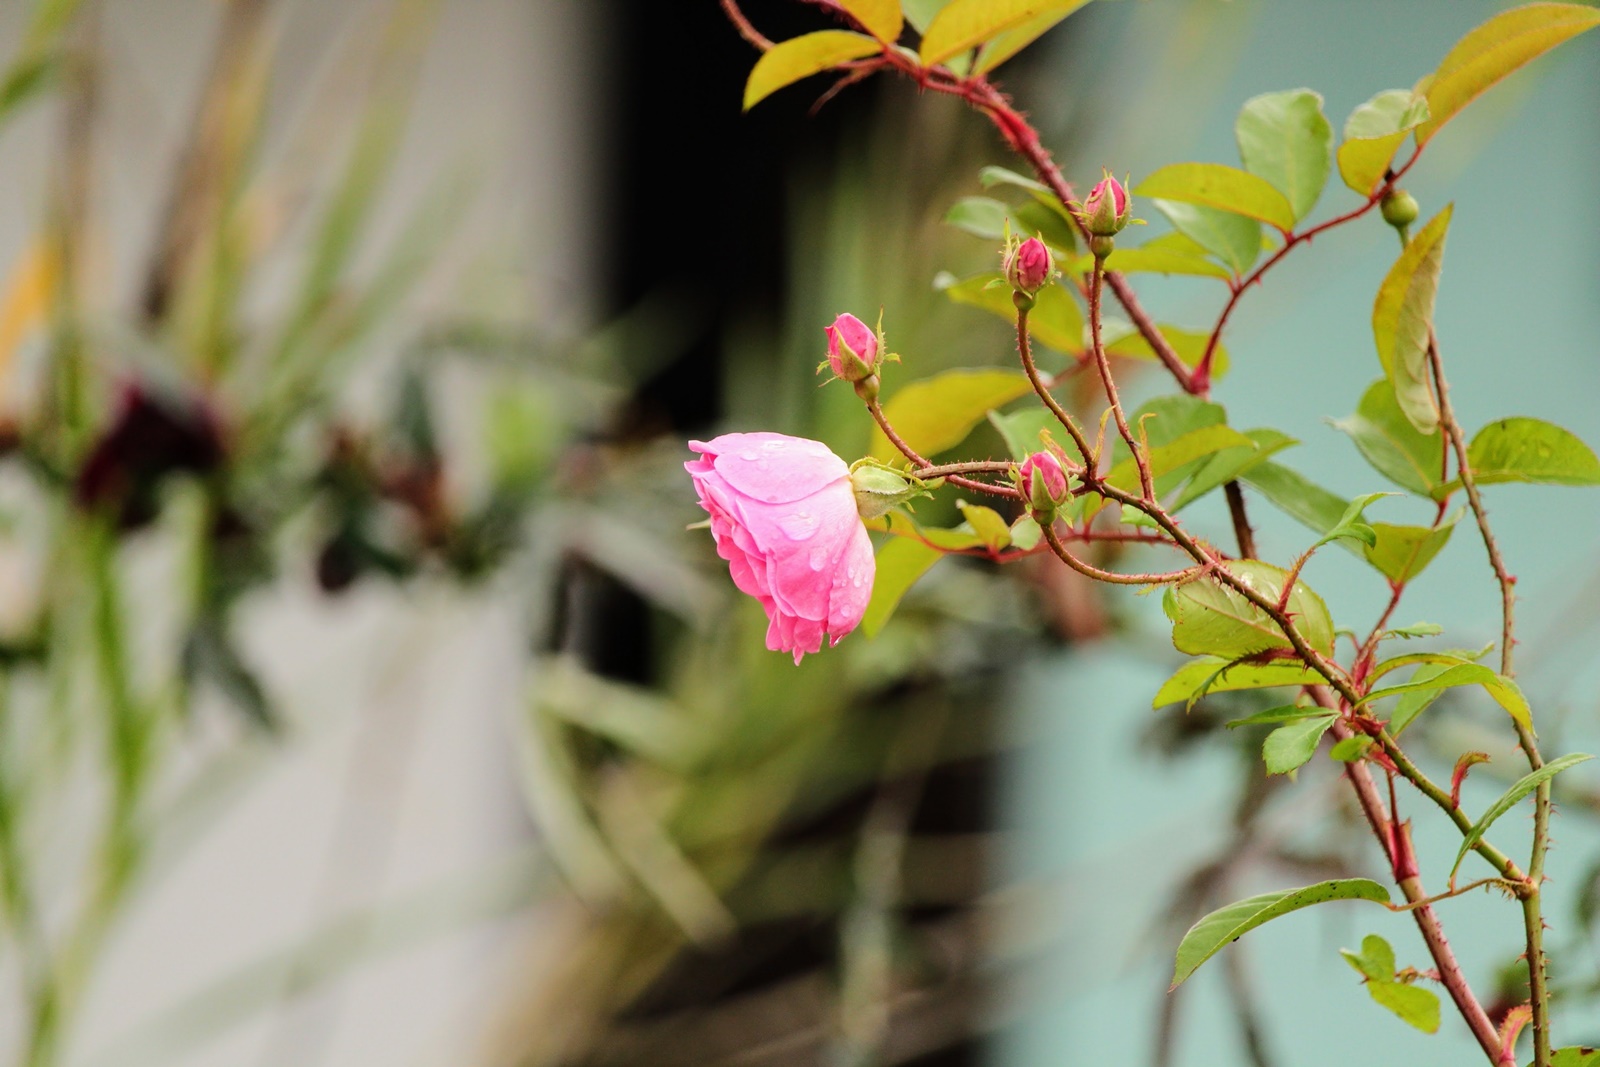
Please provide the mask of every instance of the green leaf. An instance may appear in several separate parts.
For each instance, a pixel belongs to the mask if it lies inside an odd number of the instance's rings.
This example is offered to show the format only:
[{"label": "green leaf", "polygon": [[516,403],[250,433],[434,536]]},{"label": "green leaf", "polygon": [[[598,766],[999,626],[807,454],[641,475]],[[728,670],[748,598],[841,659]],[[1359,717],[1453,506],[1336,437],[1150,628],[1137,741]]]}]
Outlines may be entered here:
[{"label": "green leaf", "polygon": [[1017,548],[1023,551],[1029,551],[1036,547],[1042,537],[1042,529],[1039,525],[1031,516],[1022,515],[1010,527],[1010,533],[1011,543]]},{"label": "green leaf", "polygon": [[1230,481],[1237,480],[1247,471],[1265,461],[1272,455],[1299,442],[1295,439],[1270,428],[1247,430],[1244,434],[1252,441],[1252,447],[1227,449],[1218,453],[1199,467],[1173,503],[1170,509],[1176,512],[1207,493]]},{"label": "green leaf", "polygon": [[[1209,575],[1167,588],[1162,606],[1173,625],[1173,643],[1181,651],[1196,655],[1214,655],[1232,659],[1267,651],[1293,647],[1274,621],[1263,610]],[[1305,641],[1315,650],[1330,655],[1334,638],[1334,625],[1323,600],[1302,581],[1297,580],[1286,605]],[[1264,598],[1277,602],[1288,574],[1276,567],[1255,560],[1234,560],[1219,565],[1249,585]]]},{"label": "green leaf", "polygon": [[1333,528],[1339,521],[1348,505],[1342,498],[1308,480],[1297,472],[1268,460],[1242,474],[1243,480],[1258,489],[1276,506],[1319,534]]},{"label": "green leaf", "polygon": [[[946,213],[942,221],[974,236],[997,241],[1005,237],[1011,218],[1010,208],[1000,201],[989,197],[970,196],[957,200]],[[1009,290],[1006,294],[1009,303]]]},{"label": "green leaf", "polygon": [[1331,424],[1350,437],[1373,468],[1402,488],[1425,497],[1432,497],[1443,484],[1444,442],[1442,433],[1425,434],[1417,430],[1401,410],[1387,379],[1378,379],[1365,391],[1355,414]]},{"label": "green leaf", "polygon": [[[1444,692],[1443,688],[1420,687],[1403,695],[1397,700],[1389,719],[1389,729],[1397,739],[1408,726]],[[1423,664],[1412,674],[1411,682],[1428,683],[1452,668],[1446,664]]]},{"label": "green leaf", "polygon": [[1535,791],[1537,787],[1567,769],[1595,757],[1589,754],[1573,753],[1551,761],[1520,779],[1486,810],[1484,814],[1465,834],[1451,871],[1452,880],[1467,854],[1483,837],[1492,824],[1505,814],[1521,800]]},{"label": "green leaf", "polygon": [[850,60],[861,58],[881,51],[883,46],[871,37],[844,30],[822,30],[779,43],[762,55],[753,68],[746,83],[743,106],[746,111],[775,91],[809,76],[832,68]]},{"label": "green leaf", "polygon": [[[1585,1046],[1575,1046],[1554,1051],[1550,1067],[1600,1067],[1600,1050]],[[1531,1060],[1528,1067],[1535,1067]]]},{"label": "green leaf", "polygon": [[1368,991],[1374,1001],[1391,1011],[1406,1023],[1426,1033],[1432,1034],[1438,1031],[1440,1023],[1440,1002],[1438,996],[1430,990],[1418,986],[1391,981],[1387,982],[1368,982]]},{"label": "green leaf", "polygon": [[[1082,313],[1064,286],[1050,283],[1038,292],[1035,305],[1029,315],[1029,331],[1033,340],[1053,350],[1064,353],[1076,353],[1084,350]],[[1017,313],[1009,286],[989,284],[1002,277],[997,271],[956,282],[941,274],[935,283],[953,301],[985,310],[1015,325]]]},{"label": "green leaf", "polygon": [[1371,526],[1362,521],[1365,508],[1373,501],[1393,494],[1381,492],[1364,495],[1353,500],[1346,508],[1336,523],[1312,547],[1313,549],[1329,542],[1344,539],[1356,540],[1368,547],[1377,545],[1377,535]]},{"label": "green leaf", "polygon": [[994,411],[988,412],[988,419],[1004,439],[1013,458],[1019,462],[1045,447],[1040,434],[1047,430],[1053,432],[1060,427],[1052,412],[1040,406],[1031,406],[1010,414],[1004,414]]},{"label": "green leaf", "polygon": [[1338,741],[1330,748],[1329,757],[1336,761],[1350,763],[1360,760],[1374,743],[1373,738],[1362,735],[1358,735],[1345,738]]},{"label": "green leaf", "polygon": [[1308,685],[1325,681],[1320,674],[1297,662],[1279,661],[1264,663],[1236,663],[1222,657],[1200,657],[1179,668],[1160,688],[1152,701],[1152,707],[1157,709],[1178,702],[1188,703],[1204,693]]},{"label": "green leaf", "polygon": [[1356,878],[1325,881],[1301,888],[1266,893],[1231,904],[1202,918],[1185,934],[1177,950],[1174,977],[1171,988],[1175,988],[1218,951],[1244,934],[1276,918],[1308,906],[1336,900],[1365,900],[1386,903],[1390,900],[1389,891],[1373,880]]},{"label": "green leaf", "polygon": [[964,501],[957,501],[957,506],[967,524],[989,550],[998,551],[1008,546],[1011,542],[1011,534],[1010,525],[995,511],[985,506],[968,504]]},{"label": "green leaf", "polygon": [[[1360,702],[1363,706],[1400,693],[1474,685],[1482,686],[1518,723],[1531,729],[1531,709],[1522,693],[1513,681],[1479,664],[1459,661],[1455,657],[1439,654],[1420,653],[1396,658],[1407,662],[1428,662],[1446,664],[1449,668],[1432,677],[1374,690],[1368,693]],[[1390,660],[1373,673],[1379,676],[1396,661]]]},{"label": "green leaf", "polygon": [[1235,131],[1242,163],[1247,171],[1267,181],[1286,196],[1296,221],[1310,214],[1327,183],[1332,161],[1332,128],[1322,109],[1322,96],[1306,88],[1259,95],[1246,102],[1236,122]]},{"label": "green leaf", "polygon": [[1032,193],[1053,196],[1048,186],[1032,178],[999,166],[990,165],[982,168],[979,173],[980,184],[985,188],[991,188],[996,185],[1011,185],[1028,191]]},{"label": "green leaf", "polygon": [[1372,321],[1379,358],[1402,412],[1416,429],[1425,434],[1433,433],[1438,425],[1439,414],[1431,383],[1428,355],[1440,269],[1452,207],[1448,205],[1409,242],[1381,285],[1374,306]]},{"label": "green leaf", "polygon": [[1179,163],[1162,167],[1142,180],[1133,193],[1147,198],[1198,205],[1259,220],[1286,232],[1292,230],[1296,220],[1295,210],[1286,196],[1265,179],[1249,172],[1221,164],[1205,163]]},{"label": "green leaf", "polygon": [[1301,722],[1307,719],[1324,716],[1328,713],[1320,707],[1303,705],[1290,705],[1272,709],[1243,718],[1226,722],[1226,728],[1232,729],[1244,726]]},{"label": "green leaf", "polygon": [[892,616],[903,596],[918,579],[944,555],[939,550],[912,538],[898,537],[886,542],[877,553],[876,570],[871,597],[861,621],[861,629],[868,638],[875,637]]},{"label": "green leaf", "polygon": [[953,529],[920,526],[911,516],[902,511],[894,511],[876,519],[866,520],[867,529],[889,533],[897,537],[919,541],[943,552],[958,551],[982,546],[982,540],[968,527],[964,526]]},{"label": "green leaf", "polygon": [[1424,622],[1420,622],[1383,631],[1384,636],[1408,639],[1436,636],[1443,632],[1443,627],[1438,624]]},{"label": "green leaf", "polygon": [[950,0],[929,23],[920,46],[920,60],[926,66],[932,66],[1026,24],[1058,8],[1069,6],[1061,0]]},{"label": "green leaf", "polygon": [[1426,144],[1443,126],[1479,96],[1508,75],[1572,37],[1600,25],[1600,10],[1588,5],[1565,3],[1533,3],[1497,14],[1467,34],[1452,48],[1423,88],[1432,116],[1416,130],[1418,145]]},{"label": "green leaf", "polygon": [[1279,727],[1270,733],[1263,741],[1262,754],[1268,774],[1285,774],[1300,767],[1312,758],[1323,736],[1337,718],[1331,713],[1316,718]]},{"label": "green leaf", "polygon": [[866,30],[885,44],[893,44],[901,34],[904,22],[899,0],[838,0],[838,6],[856,19]]},{"label": "green leaf", "polygon": [[1369,196],[1381,183],[1398,147],[1411,130],[1427,120],[1429,113],[1426,99],[1410,90],[1395,89],[1380,93],[1354,110],[1345,124],[1342,143],[1337,151],[1337,161],[1341,176],[1347,186],[1362,196]]},{"label": "green leaf", "polygon": [[[884,405],[885,417],[909,446],[926,458],[958,445],[991,409],[1002,406],[1030,391],[1031,385],[1025,376],[1015,371],[957,369],[914,382],[897,390]],[[870,455],[885,462],[902,458],[880,429],[875,428]]]},{"label": "green leaf", "polygon": [[1512,417],[1490,423],[1476,434],[1469,448],[1468,456],[1475,479],[1480,484],[1523,482],[1568,485],[1600,485],[1600,460],[1580,438],[1553,424],[1528,417]]},{"label": "green leaf", "polygon": [[1458,512],[1434,528],[1420,526],[1375,523],[1371,526],[1375,540],[1363,553],[1367,561],[1393,582],[1405,582],[1417,577],[1438,554],[1449,540],[1463,512]]},{"label": "green leaf", "polygon": [[1349,964],[1371,982],[1393,982],[1396,974],[1396,958],[1392,948],[1384,938],[1373,934],[1364,937],[1360,953],[1341,948],[1340,953]]},{"label": "green leaf", "polygon": [[1242,275],[1258,258],[1261,248],[1260,222],[1252,218],[1185,202],[1157,199],[1151,202],[1168,220],[1179,233],[1189,238],[1216,257],[1236,275]]},{"label": "green leaf", "polygon": [[[1150,448],[1147,458],[1152,477],[1158,481],[1157,492],[1163,492],[1158,480],[1200,459],[1213,455],[1223,449],[1242,446],[1249,447],[1254,443],[1243,434],[1224,425],[1213,425],[1194,430],[1167,444]],[[1135,493],[1140,487],[1140,478],[1137,465],[1131,457],[1114,465],[1105,478],[1106,482],[1116,488]]]},{"label": "green leaf", "polygon": [[1059,2],[1047,5],[1047,9],[1025,22],[991,39],[983,48],[974,67],[974,72],[980,74],[990,71],[1019,52],[1085,4],[1088,0],[1061,0]]},{"label": "green leaf", "polygon": [[[1119,247],[1105,261],[1105,269],[1125,274],[1146,273],[1212,277],[1226,280],[1234,276],[1228,269],[1202,256],[1146,246],[1136,247]],[[1083,273],[1092,268],[1095,257],[1088,255],[1071,265],[1075,273]]]},{"label": "green leaf", "polygon": [[1020,203],[1013,211],[1014,232],[1027,235],[1036,235],[1057,251],[1059,257],[1071,256],[1077,246],[1077,236],[1073,224],[1063,212],[1059,204],[1039,198]]},{"label": "green leaf", "polygon": [[934,18],[943,8],[949,4],[951,0],[902,0],[901,6],[906,18],[919,34],[924,34]]}]

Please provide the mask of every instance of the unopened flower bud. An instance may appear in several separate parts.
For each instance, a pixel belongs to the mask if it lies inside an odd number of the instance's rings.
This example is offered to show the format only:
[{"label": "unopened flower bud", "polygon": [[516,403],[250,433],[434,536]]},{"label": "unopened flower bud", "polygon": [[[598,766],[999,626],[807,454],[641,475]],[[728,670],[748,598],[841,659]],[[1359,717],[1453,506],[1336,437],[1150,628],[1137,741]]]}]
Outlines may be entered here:
[{"label": "unopened flower bud", "polygon": [[1047,245],[1037,237],[1030,237],[1009,251],[1004,262],[1004,275],[1014,290],[1032,295],[1044,286],[1050,279],[1054,269],[1053,259]]},{"label": "unopened flower bud", "polygon": [[876,519],[917,497],[927,495],[927,485],[922,481],[867,458],[858,462],[850,468],[850,477],[859,515],[865,520]]},{"label": "unopened flower bud", "polygon": [[1131,217],[1131,199],[1123,185],[1107,173],[1102,180],[1095,185],[1083,202],[1080,218],[1091,236],[1112,237],[1126,227]]},{"label": "unopened flower bud", "polygon": [[879,341],[875,332],[851,313],[839,314],[833,324],[825,328],[827,339],[827,362],[836,377],[856,384],[875,374],[879,363]]},{"label": "unopened flower bud", "polygon": [[1047,451],[1040,451],[1032,454],[1023,461],[1017,471],[1017,486],[1024,499],[1034,512],[1050,515],[1059,507],[1070,499],[1070,487],[1067,475],[1056,455]]},{"label": "unopened flower bud", "polygon": [[1412,195],[1400,188],[1393,188],[1381,199],[1380,210],[1385,221],[1391,226],[1402,230],[1414,223],[1419,215],[1419,205]]}]

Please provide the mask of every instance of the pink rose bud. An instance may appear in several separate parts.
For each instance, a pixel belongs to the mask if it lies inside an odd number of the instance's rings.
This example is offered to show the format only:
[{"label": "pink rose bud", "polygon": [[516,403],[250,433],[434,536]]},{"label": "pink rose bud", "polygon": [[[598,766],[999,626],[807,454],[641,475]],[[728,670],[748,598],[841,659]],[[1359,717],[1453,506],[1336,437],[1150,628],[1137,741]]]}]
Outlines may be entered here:
[{"label": "pink rose bud", "polygon": [[818,652],[826,639],[834,645],[858,626],[870,599],[875,573],[873,548],[860,515],[848,466],[820,442],[773,433],[721,435],[710,442],[688,442],[699,457],[685,464],[709,521],[719,555],[728,562],[735,586],[760,602],[769,620],[766,643],[769,650],[793,652],[796,664],[805,654]]},{"label": "pink rose bud", "polygon": [[1091,235],[1101,237],[1112,237],[1127,225],[1131,216],[1131,200],[1125,188],[1108,173],[1091,191],[1082,204],[1081,220]]},{"label": "pink rose bud", "polygon": [[879,364],[879,343],[875,332],[851,313],[839,314],[832,325],[826,327],[828,364],[837,378],[853,383],[862,381],[876,372]]},{"label": "pink rose bud", "polygon": [[1052,513],[1070,498],[1070,487],[1066,473],[1055,455],[1047,451],[1039,451],[1027,457],[1019,467],[1017,475],[1018,488],[1031,508],[1037,512]]},{"label": "pink rose bud", "polygon": [[1004,264],[1004,272],[1008,281],[1015,290],[1033,295],[1049,281],[1054,269],[1052,257],[1048,247],[1038,237],[1031,237],[1021,243],[1008,255]]}]

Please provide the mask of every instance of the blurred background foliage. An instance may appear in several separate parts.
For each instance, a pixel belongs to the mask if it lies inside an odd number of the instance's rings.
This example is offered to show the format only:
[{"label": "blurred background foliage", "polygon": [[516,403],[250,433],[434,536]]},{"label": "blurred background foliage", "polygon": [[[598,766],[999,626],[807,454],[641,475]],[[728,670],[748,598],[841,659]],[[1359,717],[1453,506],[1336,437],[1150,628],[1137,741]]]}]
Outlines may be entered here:
[{"label": "blurred background foliage", "polygon": [[[1186,718],[1149,719],[1141,694],[1166,665],[1166,642],[1139,625],[1146,603],[1101,597],[1061,567],[948,561],[927,575],[885,631],[795,665],[762,649],[762,614],[726,582],[682,473],[685,437],[759,427],[821,438],[846,457],[868,449],[867,424],[849,391],[816,387],[822,324],[881,307],[902,377],[1012,358],[1005,324],[952,301],[933,281],[995,268],[996,246],[939,220],[1004,153],[975,116],[887,81],[857,87],[811,115],[815,95],[794,90],[741,117],[736,102],[752,57],[711,3],[166,0],[151,14],[105,0],[35,0],[8,14],[0,154],[28,157],[6,228],[11,266],[0,295],[0,585],[0,1058],[19,1064],[850,1064],[1322,1062],[1316,1049],[1277,1052],[1330,982],[1363,1011],[1347,973],[1293,996],[1256,981],[1242,952],[1194,995],[1217,1007],[1193,1024],[1153,992],[1177,931],[1263,873],[1365,870],[1371,861],[1339,827],[1309,841],[1298,832],[1310,809],[1344,803],[1314,772],[1294,791],[1261,779],[1252,739],[1218,729],[1242,708],[1210,700]],[[1252,93],[1306,80],[1249,66],[1266,32],[1286,66],[1306,47],[1306,4],[1097,3],[1003,72],[1078,181],[1113,159],[1137,170],[1203,150],[1199,129]],[[1277,417],[1283,377],[1323,373],[1332,348],[1306,339],[1233,404]],[[1467,15],[1383,69],[1329,88],[1356,101],[1436,59]],[[827,24],[813,6],[766,0],[748,11],[775,38]],[[1189,290],[1151,286],[1174,321],[1205,314]],[[1304,275],[1261,315],[1278,320],[1307,300]],[[143,93],[176,133],[158,138],[134,105]],[[960,454],[999,453],[1000,437],[983,427]],[[1312,934],[1292,948],[1344,964]],[[918,516],[948,526],[959,519],[947,501]]]}]

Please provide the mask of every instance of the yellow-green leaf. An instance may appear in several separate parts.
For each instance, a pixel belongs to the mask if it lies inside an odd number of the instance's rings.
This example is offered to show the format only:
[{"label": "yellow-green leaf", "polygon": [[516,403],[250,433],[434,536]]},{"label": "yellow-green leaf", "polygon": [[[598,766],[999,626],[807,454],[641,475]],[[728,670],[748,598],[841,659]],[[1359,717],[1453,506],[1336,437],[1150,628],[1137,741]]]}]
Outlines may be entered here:
[{"label": "yellow-green leaf", "polygon": [[[1293,647],[1281,629],[1265,611],[1213,577],[1202,577],[1167,588],[1163,607],[1172,624],[1173,643],[1181,652],[1237,658],[1267,651]],[[1302,581],[1297,580],[1286,605],[1305,641],[1317,651],[1331,655],[1335,627],[1324,601]],[[1220,565],[1270,602],[1278,602],[1288,574],[1279,568],[1253,560],[1232,560]]]},{"label": "yellow-green leaf", "polygon": [[965,501],[958,501],[957,506],[966,521],[967,525],[989,550],[998,551],[1008,546],[1011,542],[1011,529],[1005,519],[992,509],[981,505],[970,504]]},{"label": "yellow-green leaf", "polygon": [[1402,412],[1417,430],[1428,435],[1436,430],[1439,414],[1431,383],[1428,355],[1439,278],[1446,235],[1453,207],[1448,205],[1409,242],[1386,277],[1375,299],[1372,321],[1379,358]]},{"label": "yellow-green leaf", "polygon": [[969,529],[949,529],[921,526],[909,515],[903,511],[894,511],[864,522],[868,529],[923,542],[941,552],[959,551],[982,546],[982,540]]},{"label": "yellow-green leaf", "polygon": [[1203,693],[1318,684],[1326,680],[1319,674],[1298,662],[1237,663],[1218,657],[1207,656],[1192,660],[1181,667],[1159,688],[1151,707],[1156,708],[1179,702],[1189,702]]},{"label": "yellow-green leaf", "polygon": [[1343,133],[1344,139],[1337,152],[1337,165],[1346,186],[1366,197],[1379,185],[1399,146],[1412,130],[1428,119],[1429,112],[1426,98],[1410,90],[1388,90],[1375,96],[1355,109],[1347,120]]},{"label": "yellow-green leaf", "polygon": [[942,557],[943,553],[919,540],[908,537],[898,537],[884,544],[877,553],[875,578],[871,597],[861,621],[861,630],[868,638],[877,636],[892,615],[904,595],[917,580]]},{"label": "yellow-green leaf", "polygon": [[984,47],[975,65],[975,72],[980,74],[988,72],[1018,53],[1079,8],[1085,5],[1089,0],[1059,0],[1042,13],[1013,28],[991,39]]},{"label": "yellow-green leaf", "polygon": [[775,91],[811,75],[827,70],[846,62],[882,51],[882,44],[871,37],[845,30],[822,30],[779,43],[760,57],[748,77],[742,106],[746,111]]},{"label": "yellow-green leaf", "polygon": [[1178,163],[1161,168],[1145,178],[1133,192],[1140,196],[1200,205],[1260,220],[1285,231],[1292,230],[1296,220],[1295,211],[1286,196],[1265,179],[1246,171],[1220,164],[1206,163]]},{"label": "yellow-green leaf", "polygon": [[1432,116],[1416,130],[1418,144],[1426,144],[1440,128],[1484,92],[1510,74],[1565,41],[1600,24],[1600,9],[1580,3],[1533,3],[1498,14],[1464,36],[1445,57],[1424,89]]},{"label": "yellow-green leaf", "polygon": [[1058,7],[1063,6],[1063,0],[951,0],[938,13],[928,26],[920,47],[920,58],[924,65],[933,65],[1024,25]]},{"label": "yellow-green leaf", "polygon": [[1571,485],[1600,485],[1600,458],[1580,439],[1565,429],[1545,421],[1524,417],[1512,417],[1491,422],[1475,435],[1469,449],[1469,459],[1475,479],[1479,484],[1518,482]]},{"label": "yellow-green leaf", "polygon": [[[1083,315],[1074,299],[1061,284],[1049,284],[1038,292],[1034,308],[1029,315],[1029,334],[1035,342],[1061,353],[1076,353],[1085,350]],[[1014,325],[1017,314],[1010,287],[1001,282],[1001,275],[996,272],[942,285],[944,291],[951,300],[988,311]],[[949,280],[947,275],[938,281]]]},{"label": "yellow-green leaf", "polygon": [[1164,215],[1179,234],[1218,258],[1233,274],[1242,275],[1258,259],[1262,246],[1261,221],[1251,217],[1187,202],[1156,198],[1151,204]]},{"label": "yellow-green leaf", "polygon": [[1310,213],[1323,191],[1330,170],[1332,150],[1332,129],[1322,109],[1323,97],[1307,88],[1258,95],[1245,103],[1234,128],[1242,162],[1246,170],[1268,181],[1290,201],[1297,221]]},{"label": "yellow-green leaf", "polygon": [[[1243,446],[1253,448],[1255,443],[1247,436],[1225,425],[1214,425],[1200,428],[1185,434],[1167,444],[1151,448],[1148,454],[1148,462],[1153,479],[1157,479],[1186,465],[1227,448]],[[1106,476],[1106,482],[1116,488],[1136,493],[1140,487],[1139,472],[1136,464],[1131,457],[1116,464]]]},{"label": "yellow-green leaf", "polygon": [[[1117,248],[1105,261],[1105,269],[1125,273],[1156,273],[1213,277],[1226,280],[1232,277],[1230,271],[1205,257],[1166,249],[1145,247]],[[1094,256],[1087,255],[1074,261],[1072,267],[1075,273],[1084,273],[1093,267]]]},{"label": "yellow-green leaf", "polygon": [[[1026,377],[1016,370],[951,370],[910,384],[896,391],[884,405],[885,416],[902,439],[923,457],[930,457],[960,444],[991,409],[1003,406],[1028,392],[1032,388]],[[873,457],[886,461],[901,459],[900,453],[879,429],[875,429],[871,451]]]},{"label": "yellow-green leaf", "polygon": [[870,33],[884,43],[891,44],[897,40],[903,29],[903,18],[899,0],[839,0],[839,6],[854,18]]}]

